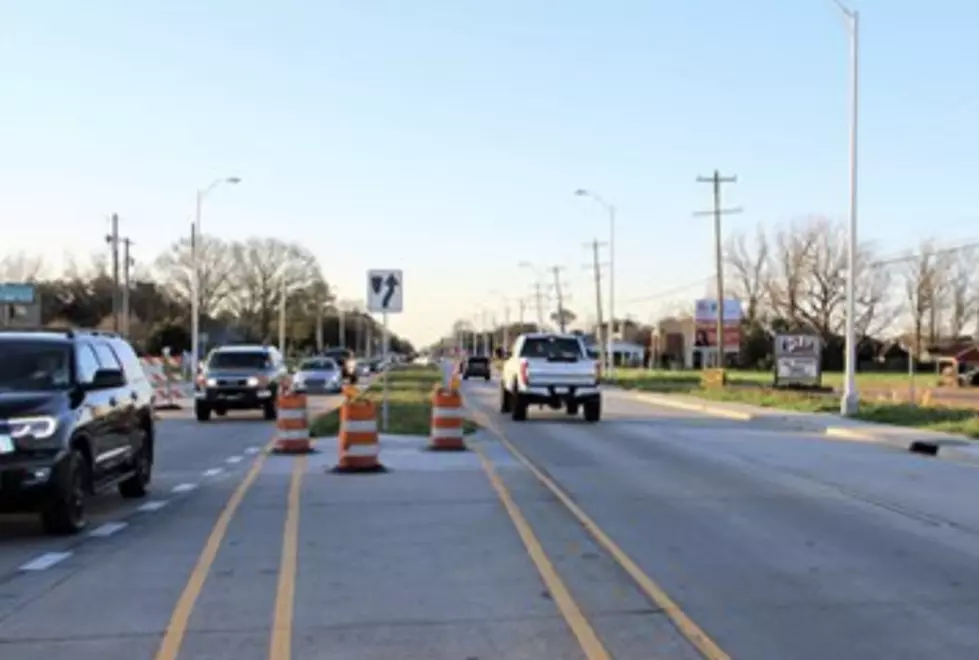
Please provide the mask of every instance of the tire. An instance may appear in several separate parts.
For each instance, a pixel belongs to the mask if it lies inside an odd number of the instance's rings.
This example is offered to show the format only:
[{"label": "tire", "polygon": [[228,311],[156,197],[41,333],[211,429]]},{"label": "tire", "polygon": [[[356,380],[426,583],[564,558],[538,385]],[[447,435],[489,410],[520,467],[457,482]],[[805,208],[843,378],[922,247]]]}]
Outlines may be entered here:
[{"label": "tire", "polygon": [[584,405],[584,417],[585,421],[592,423],[598,422],[601,417],[601,399],[597,399],[593,401],[587,401]]},{"label": "tire", "polygon": [[569,402],[566,407],[566,411],[568,415],[573,416],[577,415],[579,411],[579,406],[578,402]]},{"label": "tire", "polygon": [[486,382],[489,382],[490,380],[490,375],[487,374],[484,379],[485,379]]},{"label": "tire", "polygon": [[525,421],[527,418],[527,410],[528,406],[519,393],[515,391],[511,396],[511,417],[513,421]]},{"label": "tire", "polygon": [[463,374],[462,378],[463,380],[467,380],[469,379],[469,375],[467,374]]},{"label": "tire", "polygon": [[119,483],[118,488],[120,494],[123,498],[134,499],[145,497],[148,493],[152,475],[152,458],[148,446],[149,438],[144,438],[144,444],[139,451],[135,459],[135,470],[133,475],[129,478]]},{"label": "tire", "polygon": [[83,452],[74,448],[67,459],[64,477],[52,490],[50,501],[46,504],[41,514],[42,525],[49,534],[65,535],[76,534],[84,530],[88,523],[84,505],[88,475],[88,464]]},{"label": "tire", "polygon": [[275,401],[270,401],[263,406],[263,417],[265,420],[272,421],[276,419],[276,413],[277,413]]},{"label": "tire", "polygon": [[211,414],[211,409],[207,405],[203,405],[199,403],[195,403],[195,413],[197,421],[201,422],[205,422],[210,420]]},{"label": "tire", "polygon": [[214,409],[214,414],[220,417],[224,417],[227,413],[227,410],[222,408],[218,408]]},{"label": "tire", "polygon": [[505,414],[510,414],[512,411],[512,398],[510,394],[501,383],[500,390],[500,413]]}]

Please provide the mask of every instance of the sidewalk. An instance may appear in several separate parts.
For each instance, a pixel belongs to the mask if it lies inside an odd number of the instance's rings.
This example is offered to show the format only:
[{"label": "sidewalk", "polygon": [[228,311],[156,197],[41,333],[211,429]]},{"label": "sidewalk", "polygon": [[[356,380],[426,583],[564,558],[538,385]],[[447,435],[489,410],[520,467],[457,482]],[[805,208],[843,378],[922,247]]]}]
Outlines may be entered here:
[{"label": "sidewalk", "polygon": [[819,433],[831,438],[886,444],[904,450],[979,463],[979,445],[964,436],[928,430],[855,420],[827,413],[811,413],[756,406],[746,404],[712,401],[685,395],[665,395],[610,387],[606,390],[654,405],[693,412],[738,421],[768,424],[791,430]]}]

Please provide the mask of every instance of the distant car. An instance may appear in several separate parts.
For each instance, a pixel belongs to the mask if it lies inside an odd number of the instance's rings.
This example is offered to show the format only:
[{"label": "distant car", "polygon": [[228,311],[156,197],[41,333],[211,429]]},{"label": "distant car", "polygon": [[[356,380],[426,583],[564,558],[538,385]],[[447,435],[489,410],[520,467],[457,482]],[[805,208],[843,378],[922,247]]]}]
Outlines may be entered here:
[{"label": "distant car", "polygon": [[258,345],[231,345],[217,348],[209,354],[195,385],[195,413],[197,420],[203,422],[209,420],[212,413],[223,415],[230,410],[262,410],[266,420],[276,419],[276,398],[280,389],[284,387],[289,376],[283,358],[276,348]]},{"label": "distant car", "polygon": [[309,394],[330,393],[337,393],[341,391],[343,383],[343,377],[342,370],[332,358],[319,357],[307,358],[301,362],[297,371],[293,376],[292,385],[295,390]]},{"label": "distant car", "polygon": [[131,345],[117,335],[103,332],[74,330],[0,331],[0,512],[38,511],[48,533],[76,534],[87,526],[85,499],[114,486],[124,498],[139,498],[147,495],[154,461],[153,390]]},{"label": "distant car", "polygon": [[324,350],[321,356],[332,358],[340,367],[343,373],[343,377],[349,380],[350,384],[355,385],[358,379],[357,361],[354,352],[349,349],[341,347],[337,347]]},{"label": "distant car", "polygon": [[470,356],[464,362],[462,366],[462,378],[467,379],[471,377],[483,378],[488,382],[491,377],[491,364],[489,358],[482,356]]}]

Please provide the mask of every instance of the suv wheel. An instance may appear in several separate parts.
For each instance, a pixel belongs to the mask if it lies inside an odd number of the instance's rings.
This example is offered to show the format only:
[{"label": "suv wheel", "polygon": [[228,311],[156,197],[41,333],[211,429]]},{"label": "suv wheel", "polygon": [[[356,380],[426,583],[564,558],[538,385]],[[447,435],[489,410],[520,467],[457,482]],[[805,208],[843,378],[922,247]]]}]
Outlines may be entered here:
[{"label": "suv wheel", "polygon": [[263,416],[265,420],[271,421],[276,419],[277,412],[276,405],[274,400],[270,400],[264,404],[263,409]]},{"label": "suv wheel", "polygon": [[84,504],[86,494],[87,462],[81,451],[74,449],[68,456],[64,474],[54,486],[50,501],[46,504],[41,516],[45,530],[54,534],[75,534],[83,530],[87,525]]},{"label": "suv wheel", "polygon": [[201,422],[205,422],[209,420],[211,413],[211,409],[206,405],[199,403],[195,403],[195,412],[197,421]]},{"label": "suv wheel", "polygon": [[527,418],[527,413],[528,405],[515,386],[512,394],[511,395],[511,417],[513,421],[525,421]]},{"label": "suv wheel", "polygon": [[120,483],[118,487],[120,495],[125,498],[140,498],[147,495],[152,473],[152,461],[147,445],[148,439],[144,437],[142,447],[137,454],[134,460],[134,471],[132,476]]}]

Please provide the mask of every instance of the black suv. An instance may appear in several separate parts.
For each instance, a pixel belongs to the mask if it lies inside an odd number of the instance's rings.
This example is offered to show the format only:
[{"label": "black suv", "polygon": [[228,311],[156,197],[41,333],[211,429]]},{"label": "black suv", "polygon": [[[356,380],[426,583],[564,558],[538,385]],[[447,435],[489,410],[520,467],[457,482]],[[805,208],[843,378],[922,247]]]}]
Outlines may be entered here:
[{"label": "black suv", "polygon": [[95,331],[42,329],[34,331],[0,331],[0,512],[38,511],[47,532],[67,534],[77,533],[86,527],[85,498],[117,485],[122,497],[137,498],[147,495],[154,457],[153,390],[132,347],[117,335]]},{"label": "black suv", "polygon": [[286,386],[289,374],[280,352],[272,347],[257,345],[230,345],[217,348],[210,353],[195,386],[195,414],[198,421],[209,421],[212,412],[222,416],[229,410],[262,410],[266,420],[276,419],[276,398],[279,391]]}]

